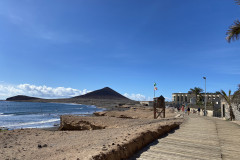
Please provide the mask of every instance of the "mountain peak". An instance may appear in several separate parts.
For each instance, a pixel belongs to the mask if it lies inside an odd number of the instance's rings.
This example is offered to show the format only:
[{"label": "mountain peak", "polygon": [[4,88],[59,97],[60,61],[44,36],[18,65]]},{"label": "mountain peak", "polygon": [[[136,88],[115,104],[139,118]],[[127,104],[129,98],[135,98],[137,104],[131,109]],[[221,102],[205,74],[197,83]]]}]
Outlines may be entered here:
[{"label": "mountain peak", "polygon": [[73,97],[74,98],[81,98],[96,99],[114,99],[129,100],[129,99],[120,94],[109,87],[104,87],[104,88],[97,90],[94,91],[86,94],[84,95]]}]

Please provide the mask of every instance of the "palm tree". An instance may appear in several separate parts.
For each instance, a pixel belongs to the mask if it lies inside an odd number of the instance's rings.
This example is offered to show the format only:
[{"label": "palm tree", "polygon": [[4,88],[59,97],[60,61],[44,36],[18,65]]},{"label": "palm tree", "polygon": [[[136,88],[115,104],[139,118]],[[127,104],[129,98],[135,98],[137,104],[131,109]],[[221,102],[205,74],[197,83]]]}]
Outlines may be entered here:
[{"label": "palm tree", "polygon": [[235,0],[235,1],[239,6],[240,4],[240,0]]},{"label": "palm tree", "polygon": [[220,95],[222,93],[218,91],[215,92],[216,95]]},{"label": "palm tree", "polygon": [[[238,40],[239,39],[240,31],[240,22],[239,20],[235,20],[233,25],[230,26],[226,34],[227,34],[227,37],[226,38],[228,42],[230,42],[234,40]],[[240,0],[235,0],[238,5],[240,5]]]},{"label": "palm tree", "polygon": [[[238,88],[236,92],[237,92],[236,95],[237,93],[236,99],[235,97],[234,103],[237,103],[235,104],[240,105],[240,84],[238,84]],[[240,111],[240,106],[238,107],[239,109],[238,110]]]},{"label": "palm tree", "polygon": [[230,42],[234,40],[238,40],[239,39],[240,31],[240,21],[238,20],[236,20],[232,26],[230,26],[228,31],[227,32],[227,37],[226,38],[228,42]]},{"label": "palm tree", "polygon": [[233,112],[232,105],[232,104],[239,94],[240,92],[239,90],[233,93],[235,94],[231,95],[231,90],[229,90],[229,94],[228,95],[224,92],[226,91],[221,90],[220,93],[221,95],[225,100],[229,106],[230,112],[230,118],[231,120],[235,120],[235,116]]},{"label": "palm tree", "polygon": [[197,105],[198,100],[197,96],[198,98],[198,94],[201,98],[201,92],[204,92],[202,91],[204,90],[199,87],[193,87],[195,88],[190,88],[190,89],[189,93],[192,94],[192,93],[195,94],[196,102]]}]

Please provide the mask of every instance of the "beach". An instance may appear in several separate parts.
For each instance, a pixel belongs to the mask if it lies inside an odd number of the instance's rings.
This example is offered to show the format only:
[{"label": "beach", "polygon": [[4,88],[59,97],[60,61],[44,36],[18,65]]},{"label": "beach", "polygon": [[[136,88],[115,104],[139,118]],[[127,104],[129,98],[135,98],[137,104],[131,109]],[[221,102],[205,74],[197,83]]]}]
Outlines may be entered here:
[{"label": "beach", "polygon": [[58,131],[50,129],[19,129],[8,131],[0,131],[0,156],[4,159],[55,159],[76,159],[125,159],[127,158],[147,144],[159,137],[178,127],[183,121],[181,118],[175,118],[174,110],[170,109],[166,109],[166,118],[158,119],[153,119],[152,107],[127,106],[128,110],[115,109],[111,111],[106,111],[98,113],[91,117],[85,117],[69,115],[65,115],[61,117],[61,123]]},{"label": "beach", "polygon": [[10,130],[14,129],[29,128],[47,128],[55,126],[58,126],[60,123],[60,116],[65,114],[78,115],[87,116],[91,115],[95,112],[99,111],[103,111],[103,109],[90,105],[84,105],[68,103],[56,103],[24,102],[4,101],[0,102],[0,128],[3,127],[7,128]]}]

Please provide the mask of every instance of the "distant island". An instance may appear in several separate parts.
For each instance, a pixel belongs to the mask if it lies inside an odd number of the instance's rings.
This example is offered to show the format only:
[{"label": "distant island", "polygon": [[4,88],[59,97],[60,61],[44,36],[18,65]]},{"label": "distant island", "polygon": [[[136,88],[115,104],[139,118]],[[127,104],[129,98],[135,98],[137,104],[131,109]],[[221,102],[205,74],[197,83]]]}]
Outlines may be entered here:
[{"label": "distant island", "polygon": [[110,88],[108,87],[106,87],[86,94],[84,95],[80,95],[75,97],[59,99],[46,99],[34,97],[32,97],[24,95],[19,95],[12,97],[7,98],[6,101],[35,102],[47,102],[66,103],[73,103],[89,105],[94,105],[99,107],[110,108],[115,107],[120,105],[129,104],[139,104],[139,102],[137,101],[131,100]]},{"label": "distant island", "polygon": [[22,95],[18,95],[16,96],[10,97],[5,100],[8,101],[12,101],[25,100],[30,100],[41,99],[39,98],[33,97]]}]

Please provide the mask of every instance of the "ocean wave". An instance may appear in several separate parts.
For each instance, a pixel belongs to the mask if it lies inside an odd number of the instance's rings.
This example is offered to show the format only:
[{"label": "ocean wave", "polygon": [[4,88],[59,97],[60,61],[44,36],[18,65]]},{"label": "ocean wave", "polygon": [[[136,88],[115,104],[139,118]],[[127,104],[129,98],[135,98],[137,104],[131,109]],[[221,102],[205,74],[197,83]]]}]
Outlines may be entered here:
[{"label": "ocean wave", "polygon": [[17,124],[2,126],[5,127],[16,127],[20,126],[33,125],[41,124],[55,122],[59,121],[61,119],[52,119],[48,120],[35,122],[31,122],[21,123],[17,123]]},{"label": "ocean wave", "polygon": [[[35,127],[34,128],[49,128],[54,126],[51,125],[44,125]],[[24,127],[27,128],[32,128],[34,127]]]},{"label": "ocean wave", "polygon": [[90,115],[94,113],[93,111],[89,111],[85,112],[76,112],[72,115]]},{"label": "ocean wave", "polygon": [[71,103],[60,103],[52,102],[48,102],[51,104],[57,104],[70,105],[82,105],[84,104]]},{"label": "ocean wave", "polygon": [[88,109],[89,108],[95,108],[93,109],[97,108],[95,105],[86,105]]},{"label": "ocean wave", "polygon": [[83,104],[71,103],[66,103],[64,104],[73,105],[81,105]]},{"label": "ocean wave", "polygon": [[0,118],[1,117],[14,116],[16,114],[9,114],[3,115],[5,114],[0,114]]}]

